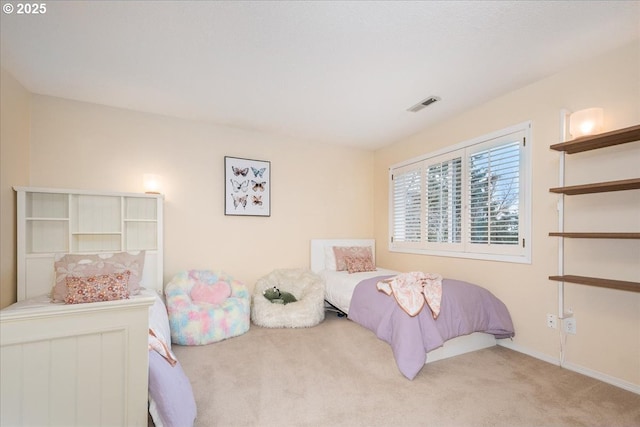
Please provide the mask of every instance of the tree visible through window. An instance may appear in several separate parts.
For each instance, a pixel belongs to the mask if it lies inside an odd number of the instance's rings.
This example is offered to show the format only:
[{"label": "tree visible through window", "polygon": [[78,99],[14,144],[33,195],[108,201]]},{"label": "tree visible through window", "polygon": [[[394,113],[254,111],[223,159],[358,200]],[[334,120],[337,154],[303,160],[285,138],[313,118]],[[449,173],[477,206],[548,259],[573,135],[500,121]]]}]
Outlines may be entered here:
[{"label": "tree visible through window", "polygon": [[520,141],[516,141],[474,154],[470,158],[469,177],[470,187],[469,193],[470,203],[470,243],[503,244],[517,245],[519,241],[519,197]]},{"label": "tree visible through window", "polygon": [[427,242],[444,242],[457,243],[461,242],[462,222],[462,181],[461,158],[457,158],[452,160],[429,166],[427,170]]},{"label": "tree visible through window", "polygon": [[452,150],[439,152],[391,169],[391,250],[491,259],[495,258],[529,263],[531,251],[525,244],[529,236],[530,205],[528,201],[529,187],[528,169],[529,159],[527,142],[531,124],[525,123],[457,146]]}]

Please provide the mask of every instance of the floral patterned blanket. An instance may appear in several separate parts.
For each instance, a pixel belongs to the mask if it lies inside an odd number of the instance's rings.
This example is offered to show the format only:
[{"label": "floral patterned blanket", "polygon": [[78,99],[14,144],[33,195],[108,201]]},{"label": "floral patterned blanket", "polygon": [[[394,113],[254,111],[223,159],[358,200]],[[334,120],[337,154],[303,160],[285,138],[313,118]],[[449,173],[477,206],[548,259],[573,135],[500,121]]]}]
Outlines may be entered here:
[{"label": "floral patterned blanket", "polygon": [[418,272],[410,272],[408,273],[403,273],[391,278],[379,281],[376,285],[377,289],[388,295],[393,295],[396,301],[399,305],[408,315],[413,317],[419,313],[426,303],[431,310],[434,320],[439,316],[442,293],[442,276],[438,274]]}]

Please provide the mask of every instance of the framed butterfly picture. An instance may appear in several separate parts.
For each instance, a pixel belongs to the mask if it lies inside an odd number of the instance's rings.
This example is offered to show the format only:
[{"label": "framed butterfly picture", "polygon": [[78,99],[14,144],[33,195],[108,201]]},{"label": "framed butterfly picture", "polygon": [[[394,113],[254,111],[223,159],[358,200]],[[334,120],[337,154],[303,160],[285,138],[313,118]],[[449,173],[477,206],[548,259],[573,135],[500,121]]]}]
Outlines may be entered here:
[{"label": "framed butterfly picture", "polygon": [[271,192],[270,171],[270,162],[225,156],[224,160],[225,180],[225,215],[262,216],[270,216],[270,196]]}]

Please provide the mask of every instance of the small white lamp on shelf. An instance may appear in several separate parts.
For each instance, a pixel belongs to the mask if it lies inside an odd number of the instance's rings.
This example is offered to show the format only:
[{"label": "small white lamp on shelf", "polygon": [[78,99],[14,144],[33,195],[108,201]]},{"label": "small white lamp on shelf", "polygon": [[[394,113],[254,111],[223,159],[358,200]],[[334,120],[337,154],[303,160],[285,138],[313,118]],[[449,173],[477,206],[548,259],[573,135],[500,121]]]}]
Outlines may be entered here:
[{"label": "small white lamp on shelf", "polygon": [[589,108],[587,109],[580,110],[571,114],[569,119],[570,127],[569,131],[573,139],[574,139],[603,132],[603,126],[604,122],[603,117],[603,108]]},{"label": "small white lamp on shelf", "polygon": [[145,193],[150,194],[161,194],[161,179],[160,175],[147,173],[143,175],[143,184]]}]

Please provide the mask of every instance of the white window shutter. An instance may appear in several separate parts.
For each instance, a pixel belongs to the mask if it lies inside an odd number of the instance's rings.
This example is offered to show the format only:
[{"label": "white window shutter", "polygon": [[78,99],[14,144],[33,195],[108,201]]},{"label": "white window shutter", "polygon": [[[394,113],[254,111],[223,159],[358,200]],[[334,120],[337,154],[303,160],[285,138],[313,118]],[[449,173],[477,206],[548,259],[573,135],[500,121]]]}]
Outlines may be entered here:
[{"label": "white window shutter", "polygon": [[426,206],[427,228],[427,242],[448,243],[460,243],[462,234],[462,157],[458,157],[440,162],[429,164],[426,170]]},{"label": "white window shutter", "polygon": [[392,204],[393,244],[405,242],[418,243],[422,241],[422,206],[423,196],[422,169],[421,164],[414,164],[393,171],[392,181],[393,189]]},{"label": "white window shutter", "polygon": [[520,193],[520,172],[521,152],[520,147],[521,139],[511,139],[507,142],[502,142],[472,153],[469,157],[468,180],[468,195],[469,201],[468,220],[469,226],[468,243],[475,245],[519,245]]},{"label": "white window shutter", "polygon": [[390,168],[390,230],[391,238],[390,251],[516,262],[531,262],[531,244],[524,245],[525,240],[530,242],[531,182],[530,170],[531,124],[526,122],[396,165]]}]

